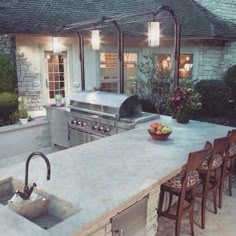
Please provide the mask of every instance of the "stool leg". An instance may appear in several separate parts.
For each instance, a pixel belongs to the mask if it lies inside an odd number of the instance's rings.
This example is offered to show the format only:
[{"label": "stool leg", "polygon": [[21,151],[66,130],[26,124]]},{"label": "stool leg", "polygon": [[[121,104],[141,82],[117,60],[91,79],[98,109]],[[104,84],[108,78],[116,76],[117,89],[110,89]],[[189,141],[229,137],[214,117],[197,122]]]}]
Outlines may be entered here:
[{"label": "stool leg", "polygon": [[214,213],[217,214],[217,187],[213,192],[213,199],[214,209]]},{"label": "stool leg", "polygon": [[175,231],[175,236],[179,236],[180,234],[181,218],[177,217]]},{"label": "stool leg", "polygon": [[208,193],[204,193],[204,195],[202,199],[201,206],[201,225],[202,229],[205,229],[205,220],[206,206],[207,199]]},{"label": "stool leg", "polygon": [[201,204],[201,228],[204,229],[205,229],[205,217],[206,209],[206,205],[208,194],[208,187],[209,177],[207,176],[205,176],[205,179],[203,184],[203,188]]},{"label": "stool leg", "polygon": [[180,229],[183,212],[183,208],[182,210],[183,207],[182,204],[183,206],[183,201],[185,200],[181,199],[181,196],[179,196],[177,207],[176,215],[176,219],[175,232],[175,236],[179,236],[180,234]]},{"label": "stool leg", "polygon": [[229,177],[228,182],[229,196],[232,196],[232,173],[230,173],[228,177],[228,179]]},{"label": "stool leg", "polygon": [[219,208],[222,208],[222,201],[224,189],[225,175],[224,171],[222,169],[222,175],[220,180],[219,183],[220,187],[219,185]]},{"label": "stool leg", "polygon": [[192,235],[194,235],[194,220],[193,222],[194,216],[194,211],[192,211],[194,210],[190,211],[189,216],[190,220],[191,234]]},{"label": "stool leg", "polygon": [[230,166],[230,170],[228,171],[230,171],[229,175],[228,184],[229,191],[229,195],[232,196],[232,176],[235,162],[235,158],[234,157],[231,161]]},{"label": "stool leg", "polygon": [[163,203],[164,199],[165,189],[164,191],[161,187],[159,202],[157,211],[159,215],[162,211]]}]

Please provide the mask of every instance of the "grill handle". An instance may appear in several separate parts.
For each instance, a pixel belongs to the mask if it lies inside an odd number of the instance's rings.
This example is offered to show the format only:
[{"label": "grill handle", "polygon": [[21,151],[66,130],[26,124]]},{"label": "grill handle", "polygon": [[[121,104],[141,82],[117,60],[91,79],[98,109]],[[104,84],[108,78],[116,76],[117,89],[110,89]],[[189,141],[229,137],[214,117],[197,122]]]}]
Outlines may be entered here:
[{"label": "grill handle", "polygon": [[113,118],[118,119],[118,115],[117,114],[113,114],[97,111],[91,110],[83,108],[79,108],[71,106],[68,107],[72,109],[73,109],[73,110],[85,112],[98,115],[101,116],[105,116]]}]

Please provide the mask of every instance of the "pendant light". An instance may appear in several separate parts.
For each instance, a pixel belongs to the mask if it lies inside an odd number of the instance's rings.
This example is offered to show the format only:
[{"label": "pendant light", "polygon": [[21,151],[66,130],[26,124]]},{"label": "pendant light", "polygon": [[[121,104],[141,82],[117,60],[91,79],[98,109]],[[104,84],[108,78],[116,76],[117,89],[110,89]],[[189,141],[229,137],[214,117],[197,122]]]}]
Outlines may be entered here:
[{"label": "pendant light", "polygon": [[154,21],[150,22],[148,22],[148,45],[151,47],[158,47],[160,43],[160,22]]},{"label": "pendant light", "polygon": [[52,42],[53,52],[56,53],[60,53],[61,51],[60,37],[52,37]]},{"label": "pendant light", "polygon": [[92,49],[95,50],[99,50],[100,48],[100,31],[98,30],[92,30],[91,33],[91,41]]}]

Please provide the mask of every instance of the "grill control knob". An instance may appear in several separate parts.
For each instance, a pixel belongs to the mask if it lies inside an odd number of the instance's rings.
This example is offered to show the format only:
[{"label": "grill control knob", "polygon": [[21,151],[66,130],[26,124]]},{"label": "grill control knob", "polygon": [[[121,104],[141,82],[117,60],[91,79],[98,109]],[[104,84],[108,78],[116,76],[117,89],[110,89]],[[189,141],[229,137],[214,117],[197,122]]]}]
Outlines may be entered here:
[{"label": "grill control knob", "polygon": [[78,126],[82,125],[82,122],[81,121],[77,121],[77,125],[80,125]]},{"label": "grill control knob", "polygon": [[73,125],[77,124],[77,121],[76,120],[71,120],[71,124],[75,124]]},{"label": "grill control knob", "polygon": [[105,131],[106,132],[110,132],[110,128],[105,128],[104,132]]},{"label": "grill control knob", "polygon": [[99,129],[99,131],[103,131],[104,129],[104,127],[100,126]]},{"label": "grill control knob", "polygon": [[99,129],[98,128],[98,126],[97,125],[93,125],[92,129],[93,128],[95,130]]},{"label": "grill control knob", "polygon": [[82,126],[87,126],[87,124],[88,123],[84,122],[83,121]]}]

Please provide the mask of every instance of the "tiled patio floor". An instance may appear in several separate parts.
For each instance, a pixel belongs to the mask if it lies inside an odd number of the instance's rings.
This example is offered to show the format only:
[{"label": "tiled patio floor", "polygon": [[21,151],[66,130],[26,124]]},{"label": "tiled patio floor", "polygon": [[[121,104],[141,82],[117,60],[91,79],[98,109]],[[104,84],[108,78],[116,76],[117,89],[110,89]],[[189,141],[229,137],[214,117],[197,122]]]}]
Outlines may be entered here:
[{"label": "tiled patio floor", "polygon": [[[233,195],[234,196],[230,197],[226,194],[224,194],[223,201],[223,205],[222,209],[218,209],[217,215],[212,212],[213,207],[212,200],[208,201],[208,209],[206,213],[206,229],[202,230],[199,226],[200,220],[200,206],[199,201],[195,208],[194,220],[195,222],[194,228],[195,236],[235,236],[236,234],[236,176],[234,176],[234,182]],[[163,217],[158,218],[159,228],[157,235],[164,236],[174,236],[175,229],[175,225],[174,221],[169,220]],[[188,217],[188,214],[186,214],[183,219],[181,225],[181,236],[186,236],[191,234]]]}]

